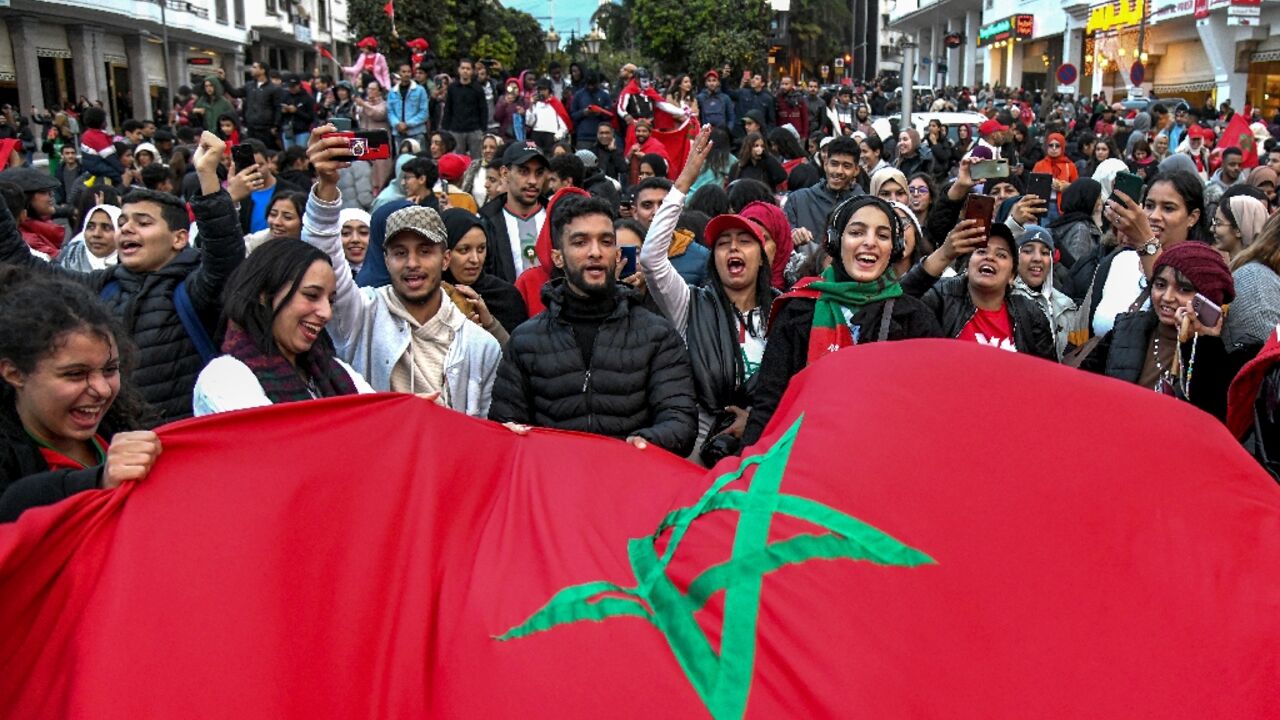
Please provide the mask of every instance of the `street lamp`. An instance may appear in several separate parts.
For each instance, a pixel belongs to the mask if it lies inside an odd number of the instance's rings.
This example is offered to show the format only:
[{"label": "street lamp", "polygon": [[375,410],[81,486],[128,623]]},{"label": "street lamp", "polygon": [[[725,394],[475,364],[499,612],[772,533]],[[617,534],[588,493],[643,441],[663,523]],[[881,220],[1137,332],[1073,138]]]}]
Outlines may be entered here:
[{"label": "street lamp", "polygon": [[587,53],[596,59],[600,53],[602,41],[605,39],[603,34],[597,26],[585,37]]},{"label": "street lamp", "polygon": [[560,35],[555,31],[554,26],[551,26],[544,39],[547,54],[552,55],[558,50],[560,43]]}]

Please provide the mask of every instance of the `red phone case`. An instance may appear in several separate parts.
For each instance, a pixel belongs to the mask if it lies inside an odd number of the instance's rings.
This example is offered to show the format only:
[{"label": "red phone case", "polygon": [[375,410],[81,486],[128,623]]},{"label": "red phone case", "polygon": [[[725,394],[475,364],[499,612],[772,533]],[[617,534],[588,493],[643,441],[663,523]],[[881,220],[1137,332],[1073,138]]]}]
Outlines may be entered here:
[{"label": "red phone case", "polygon": [[330,135],[348,138],[348,144],[352,150],[352,154],[343,158],[348,161],[373,161],[391,158],[390,137],[385,131],[375,130],[372,131],[335,132]]}]

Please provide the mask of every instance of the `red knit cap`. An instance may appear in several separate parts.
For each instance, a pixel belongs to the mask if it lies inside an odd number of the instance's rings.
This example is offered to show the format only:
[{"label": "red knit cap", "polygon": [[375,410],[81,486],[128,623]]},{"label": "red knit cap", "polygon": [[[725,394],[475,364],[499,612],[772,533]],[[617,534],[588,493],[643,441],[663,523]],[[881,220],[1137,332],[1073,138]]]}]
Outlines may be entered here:
[{"label": "red knit cap", "polygon": [[1234,299],[1234,283],[1232,275],[1220,252],[1208,245],[1197,241],[1185,241],[1161,253],[1158,258],[1155,270],[1157,274],[1165,266],[1171,267],[1187,278],[1194,286],[1196,291],[1219,306],[1229,303]]},{"label": "red knit cap", "polygon": [[460,182],[471,162],[468,156],[455,153],[450,153],[441,156],[437,162],[440,177],[451,183],[456,184]]}]

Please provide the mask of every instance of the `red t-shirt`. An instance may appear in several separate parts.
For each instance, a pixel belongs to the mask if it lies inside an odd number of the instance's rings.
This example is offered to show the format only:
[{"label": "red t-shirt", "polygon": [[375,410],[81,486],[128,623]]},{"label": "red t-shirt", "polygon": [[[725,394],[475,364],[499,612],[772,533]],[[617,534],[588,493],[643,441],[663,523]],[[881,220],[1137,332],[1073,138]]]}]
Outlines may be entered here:
[{"label": "red t-shirt", "polygon": [[1000,309],[995,311],[979,309],[958,335],[958,339],[975,342],[985,345],[1015,352],[1017,351],[1013,339],[1012,326],[1006,306]]}]

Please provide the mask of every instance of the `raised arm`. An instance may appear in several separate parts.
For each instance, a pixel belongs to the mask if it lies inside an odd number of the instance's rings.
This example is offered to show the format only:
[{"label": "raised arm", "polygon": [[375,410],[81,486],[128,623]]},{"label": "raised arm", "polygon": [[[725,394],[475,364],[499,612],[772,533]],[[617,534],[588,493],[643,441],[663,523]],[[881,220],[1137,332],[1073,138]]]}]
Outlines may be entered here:
[{"label": "raised arm", "polygon": [[645,281],[659,308],[675,327],[682,338],[686,335],[688,320],[688,308],[692,290],[676,270],[669,257],[668,253],[684,202],[685,196],[701,171],[710,147],[710,126],[704,126],[694,142],[684,168],[654,217],[638,258],[639,266],[645,277]]},{"label": "raised arm", "polygon": [[216,168],[224,156],[225,142],[213,133],[205,131],[201,136],[193,159],[202,194],[192,200],[191,205],[200,236],[202,253],[201,263],[188,279],[188,289],[192,302],[206,322],[215,322],[222,307],[222,295],[226,282],[245,257],[245,247],[238,216],[230,195],[221,188]]},{"label": "raised arm", "polygon": [[328,329],[339,349],[348,347],[364,325],[372,316],[373,304],[379,301],[361,291],[355,283],[341,243],[339,217],[342,203],[338,183],[339,170],[348,166],[348,162],[333,159],[349,152],[345,138],[326,136],[336,130],[330,123],[316,129],[312,134],[308,149],[308,158],[314,169],[317,180],[310,193],[303,219],[302,239],[329,255],[336,278],[336,301],[333,307],[333,317]]}]

